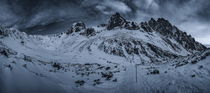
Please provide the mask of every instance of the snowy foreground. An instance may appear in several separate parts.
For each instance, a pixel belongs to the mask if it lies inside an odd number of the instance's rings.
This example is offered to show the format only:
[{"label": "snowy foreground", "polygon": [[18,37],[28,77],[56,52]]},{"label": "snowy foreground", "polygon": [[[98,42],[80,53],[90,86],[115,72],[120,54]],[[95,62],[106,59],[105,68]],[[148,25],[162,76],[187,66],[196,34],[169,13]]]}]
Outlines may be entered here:
[{"label": "snowy foreground", "polygon": [[[201,51],[196,51],[188,50],[179,44],[175,39],[171,38],[167,40],[163,39],[161,34],[154,32],[144,32],[142,29],[138,30],[130,30],[119,28],[108,31],[103,27],[93,27],[96,31],[92,36],[85,36],[75,32],[71,34],[62,34],[50,36],[34,36],[25,34],[25,33],[14,30],[2,29],[0,37],[0,93],[209,93],[210,89],[210,52],[208,49]],[[132,50],[132,48],[137,49],[138,52]],[[130,45],[129,50],[127,50],[127,45]],[[171,45],[167,42],[173,42]],[[177,46],[175,48],[170,45]]]}]

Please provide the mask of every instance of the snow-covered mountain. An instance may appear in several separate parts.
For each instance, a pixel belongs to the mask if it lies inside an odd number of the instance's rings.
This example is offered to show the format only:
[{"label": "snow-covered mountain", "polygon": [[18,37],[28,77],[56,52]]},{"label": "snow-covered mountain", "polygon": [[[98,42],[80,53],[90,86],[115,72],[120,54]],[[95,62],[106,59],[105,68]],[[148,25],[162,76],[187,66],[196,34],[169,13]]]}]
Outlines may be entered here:
[{"label": "snow-covered mountain", "polygon": [[208,93],[210,90],[210,72],[209,65],[210,55],[210,51],[203,45],[198,42],[192,37],[185,32],[183,32],[163,18],[156,19],[152,19],[147,22],[138,23],[129,21],[124,18],[118,13],[111,16],[108,23],[92,27],[88,27],[82,22],[74,23],[70,29],[66,32],[49,36],[33,35],[27,35],[26,33],[0,26],[0,83],[1,85],[0,92],[7,93],[19,93],[36,92],[65,93],[127,93],[170,92],[174,93],[181,92],[190,93],[201,92]]}]

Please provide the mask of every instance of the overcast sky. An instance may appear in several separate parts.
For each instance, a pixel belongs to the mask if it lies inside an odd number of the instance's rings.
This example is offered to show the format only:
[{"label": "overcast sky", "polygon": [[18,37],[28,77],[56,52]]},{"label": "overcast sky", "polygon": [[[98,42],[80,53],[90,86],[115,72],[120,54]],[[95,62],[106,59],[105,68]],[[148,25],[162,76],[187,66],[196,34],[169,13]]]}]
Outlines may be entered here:
[{"label": "overcast sky", "polygon": [[90,25],[107,22],[108,17],[115,12],[119,12],[129,20],[134,20],[138,22],[145,21],[149,20],[152,17],[156,18],[161,17],[165,18],[173,24],[177,26],[182,30],[187,32],[197,39],[196,40],[204,44],[210,44],[210,0],[0,0],[0,24],[3,25],[9,26],[26,31],[32,31],[37,34],[42,33],[52,33],[59,32],[63,31],[70,26],[72,22],[80,21],[81,20],[85,22]]}]

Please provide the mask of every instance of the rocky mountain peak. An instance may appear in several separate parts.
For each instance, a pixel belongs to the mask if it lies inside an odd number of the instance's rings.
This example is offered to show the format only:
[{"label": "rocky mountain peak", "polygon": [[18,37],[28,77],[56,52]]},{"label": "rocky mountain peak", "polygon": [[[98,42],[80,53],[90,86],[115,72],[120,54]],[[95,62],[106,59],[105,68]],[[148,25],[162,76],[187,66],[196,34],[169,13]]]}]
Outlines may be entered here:
[{"label": "rocky mountain peak", "polygon": [[168,35],[172,33],[173,26],[172,25],[169,21],[163,18],[158,18],[157,21],[152,18],[150,19],[152,20],[148,21],[148,25],[154,30],[158,32],[160,32],[160,34],[164,35]]},{"label": "rocky mountain peak", "polygon": [[[187,33],[180,30],[175,26],[174,26],[167,20],[163,18],[160,18],[156,19],[152,18],[147,22],[141,22],[141,24],[135,23],[137,22],[128,21],[124,18],[118,13],[114,13],[110,18],[108,24],[104,26],[105,28],[106,26],[107,30],[112,30],[117,27],[119,28],[123,28],[129,30],[138,30],[142,29],[141,31],[150,33],[152,32],[156,32],[162,35],[159,37],[163,38],[164,41],[168,43],[172,46],[174,46],[174,45],[171,41],[170,43],[170,39],[174,39],[177,42],[188,51],[190,52],[197,51],[205,50],[206,48],[205,46],[196,41],[195,40],[194,38],[187,34]],[[89,37],[94,36],[95,36],[97,31],[93,28],[87,28],[83,22],[76,22],[78,23],[74,23],[70,29],[68,30],[67,34],[70,34],[74,32],[78,32],[81,35]]]},{"label": "rocky mountain peak", "polygon": [[195,40],[194,38],[187,34],[187,33],[180,30],[175,26],[174,26],[167,20],[163,18],[159,18],[156,20],[153,18],[152,18],[147,22],[141,22],[140,26],[138,23],[128,21],[122,17],[119,13],[115,13],[117,14],[112,15],[109,21],[109,23],[107,27],[108,30],[110,30],[116,27],[118,27],[130,30],[139,30],[141,28],[146,32],[152,32],[154,31],[159,33],[163,36],[160,37],[165,39],[163,40],[169,41],[170,38],[172,38],[176,40],[179,43],[185,48],[189,51],[198,51],[205,50],[206,48],[205,46],[196,41]]},{"label": "rocky mountain peak", "polygon": [[82,30],[86,29],[85,23],[81,22],[75,22],[77,23],[73,23],[72,27],[68,30],[67,34],[70,34],[74,32],[78,32]]},{"label": "rocky mountain peak", "polygon": [[110,17],[109,22],[107,28],[109,30],[110,30],[116,27],[122,27],[127,23],[126,19],[125,19],[118,13],[116,13]]}]

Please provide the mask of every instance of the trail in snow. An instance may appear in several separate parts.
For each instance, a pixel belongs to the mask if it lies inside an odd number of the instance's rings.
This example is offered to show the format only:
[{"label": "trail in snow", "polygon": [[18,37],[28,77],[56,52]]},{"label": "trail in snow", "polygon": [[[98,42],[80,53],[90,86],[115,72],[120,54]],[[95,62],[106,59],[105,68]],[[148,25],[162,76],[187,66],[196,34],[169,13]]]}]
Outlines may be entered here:
[{"label": "trail in snow", "polygon": [[137,93],[137,86],[138,88],[136,80],[136,75],[135,70],[136,72],[135,66],[136,65],[131,63],[127,65],[126,66],[126,70],[123,75],[122,82],[120,84],[116,93],[120,93],[118,92],[125,93]]}]

